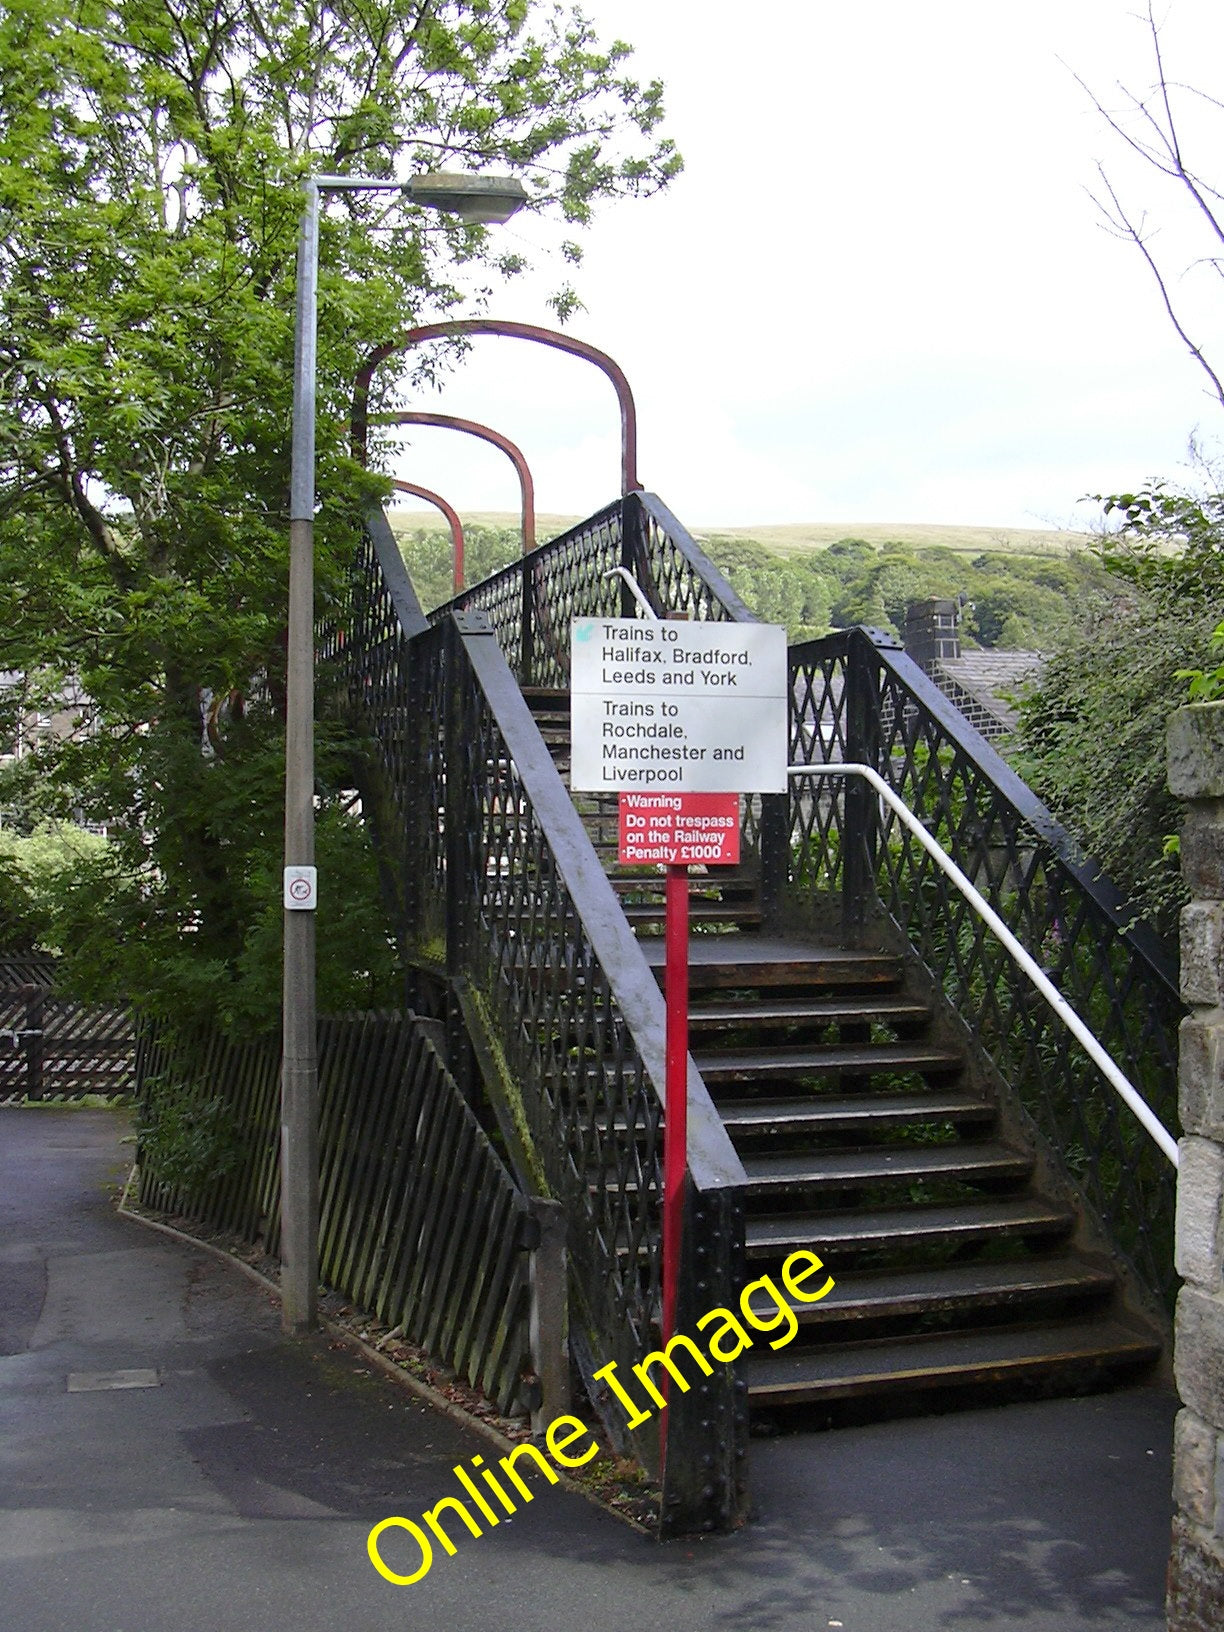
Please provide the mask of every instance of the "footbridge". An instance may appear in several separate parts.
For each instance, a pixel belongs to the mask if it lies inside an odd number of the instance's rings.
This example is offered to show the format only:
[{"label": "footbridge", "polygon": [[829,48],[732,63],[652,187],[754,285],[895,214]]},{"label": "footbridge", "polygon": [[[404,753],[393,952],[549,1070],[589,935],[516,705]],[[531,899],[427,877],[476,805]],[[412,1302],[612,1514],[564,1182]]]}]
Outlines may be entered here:
[{"label": "footbridge", "polygon": [[[574,616],[647,616],[740,622],[754,617],[675,517],[653,494],[632,493],[425,616],[382,513],[370,515],[345,602],[322,638],[324,683],[339,689],[371,746],[361,791],[409,977],[408,1006],[433,1026],[454,1081],[495,1136],[522,1192],[559,1202],[566,1222],[570,1358],[614,1439],[663,1477],[663,1531],[734,1526],[746,1508],[746,1441],[754,1422],[820,1427],[865,1416],[1103,1387],[1153,1368],[1165,1350],[1172,1283],[1174,1165],[1113,1080],[1120,1076],[1164,1128],[1175,1128],[1178,998],[1171,961],[1041,804],[888,635],[858,627],[789,650],[789,792],[742,798],[741,864],[691,877],[689,1148],[676,1331],[690,1333],[711,1309],[756,1308],[761,1328],[737,1360],[672,1381],[666,1413],[630,1403],[614,1384],[660,1345],[660,1179],[667,1129],[662,978],[663,875],[617,865],[615,795],[570,794],[569,631]],[[836,1285],[816,1302],[788,1296],[794,1340],[770,1346],[771,1287],[794,1252],[817,1253]],[[875,776],[827,774],[837,765],[865,767]]]}]

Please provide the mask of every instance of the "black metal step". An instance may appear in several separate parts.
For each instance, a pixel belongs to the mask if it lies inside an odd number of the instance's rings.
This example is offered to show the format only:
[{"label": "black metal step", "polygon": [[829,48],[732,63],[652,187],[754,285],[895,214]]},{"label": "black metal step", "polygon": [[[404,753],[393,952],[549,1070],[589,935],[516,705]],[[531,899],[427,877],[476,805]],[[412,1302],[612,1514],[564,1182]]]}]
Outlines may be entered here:
[{"label": "black metal step", "polygon": [[788,1189],[813,1186],[835,1188],[946,1179],[970,1183],[1023,1180],[1032,1172],[1033,1156],[996,1142],[973,1144],[957,1142],[945,1145],[884,1145],[852,1150],[815,1150],[794,1154],[742,1155],[747,1181],[746,1192],[750,1197],[772,1189]]},{"label": "black metal step", "polygon": [[787,1028],[860,1025],[915,1026],[925,1024],[932,1017],[929,1007],[921,1003],[880,997],[865,996],[828,999],[778,998],[732,1001],[699,1001],[689,1008],[689,1034],[752,1028]]},{"label": "black metal step", "polygon": [[[863,1144],[875,1133],[939,1122],[962,1126],[982,1126],[994,1122],[998,1114],[994,1105],[957,1091],[850,1095],[812,1095],[796,1098],[716,1101],[719,1114],[732,1136],[784,1139],[806,1134],[851,1133]],[[623,1130],[629,1125],[621,1113],[610,1119],[603,1112],[594,1117],[595,1126]],[[633,1124],[639,1132],[647,1125],[642,1120]]]},{"label": "black metal step", "polygon": [[[793,942],[765,937],[691,936],[689,947],[689,991],[805,988],[814,993],[821,990],[864,990],[899,989],[902,971],[901,959],[889,954],[851,950],[836,946]],[[643,943],[647,963],[661,976],[665,950],[661,943]]]},{"label": "black metal step", "polygon": [[929,1336],[879,1339],[860,1343],[754,1351],[741,1361],[754,1404],[797,1404],[917,1389],[1000,1384],[1014,1381],[1062,1378],[1083,1384],[1085,1371],[1121,1372],[1139,1370],[1159,1358],[1160,1342],[1152,1335],[1103,1317],[1087,1317],[1034,1326],[996,1327]]},{"label": "black metal step", "polygon": [[852,1211],[808,1212],[752,1217],[746,1220],[746,1252],[750,1259],[781,1256],[797,1248],[811,1248],[835,1261],[838,1248],[846,1252],[888,1247],[900,1248],[947,1243],[977,1246],[992,1240],[1016,1238],[1028,1242],[1066,1238],[1075,1224],[1073,1213],[1038,1198],[984,1199],[961,1205],[924,1205],[860,1212]]},{"label": "black metal step", "polygon": [[963,1071],[963,1058],[957,1051],[918,1043],[895,1043],[887,1044],[837,1045],[784,1048],[760,1048],[749,1051],[695,1052],[694,1061],[708,1083],[758,1081],[763,1078],[803,1078],[834,1073],[867,1077],[878,1072],[915,1072],[927,1075],[947,1075]]},{"label": "black metal step", "polygon": [[874,1131],[935,1121],[960,1125],[993,1123],[997,1113],[993,1106],[964,1092],[950,1091],[876,1094],[807,1096],[784,1099],[754,1099],[717,1102],[720,1116],[732,1135],[779,1136],[848,1130],[869,1138]]},{"label": "black metal step", "polygon": [[[689,872],[690,908],[697,903],[691,899],[695,893],[711,891],[716,888],[755,892],[759,886],[759,876],[756,872],[742,871],[735,867],[714,866],[707,872],[703,866],[701,872]],[[630,893],[637,890],[665,891],[667,883],[666,873],[660,870],[644,873],[629,873],[618,871],[609,874],[609,882],[618,894]]]},{"label": "black metal step", "polygon": [[[742,925],[759,924],[763,919],[763,913],[758,900],[737,898],[729,901],[711,901],[698,898],[689,901],[689,922],[724,922]],[[666,914],[665,902],[624,903],[623,910],[630,924],[636,927],[663,924]]]},{"label": "black metal step", "polygon": [[[1117,1283],[1111,1269],[1073,1253],[997,1263],[969,1263],[838,1274],[832,1289],[817,1303],[790,1302],[801,1324],[811,1326],[925,1316],[963,1310],[1023,1306],[1037,1302],[1076,1300],[1083,1303],[1107,1298]],[[767,1313],[772,1302],[763,1290],[750,1298],[750,1305]],[[822,1283],[817,1273],[809,1284],[814,1290]]]}]

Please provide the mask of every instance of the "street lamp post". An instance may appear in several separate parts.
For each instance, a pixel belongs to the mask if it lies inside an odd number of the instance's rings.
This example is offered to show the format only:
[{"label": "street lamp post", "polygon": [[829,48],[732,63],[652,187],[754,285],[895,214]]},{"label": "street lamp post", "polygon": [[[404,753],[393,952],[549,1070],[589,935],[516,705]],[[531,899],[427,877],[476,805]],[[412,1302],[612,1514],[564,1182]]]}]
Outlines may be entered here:
[{"label": "street lamp post", "polygon": [[281,1185],[282,1325],[287,1332],[300,1333],[316,1325],[318,1269],[318,1111],[315,978],[314,733],[313,541],[315,501],[315,406],[317,363],[317,302],[320,202],[323,191],[396,191],[421,205],[457,215],[468,224],[505,222],[527,198],[518,179],[434,173],[411,178],[407,183],[325,175],[305,181],[297,264],[290,510],[289,607],[287,638],[283,981],[283,1057],[281,1091]]}]

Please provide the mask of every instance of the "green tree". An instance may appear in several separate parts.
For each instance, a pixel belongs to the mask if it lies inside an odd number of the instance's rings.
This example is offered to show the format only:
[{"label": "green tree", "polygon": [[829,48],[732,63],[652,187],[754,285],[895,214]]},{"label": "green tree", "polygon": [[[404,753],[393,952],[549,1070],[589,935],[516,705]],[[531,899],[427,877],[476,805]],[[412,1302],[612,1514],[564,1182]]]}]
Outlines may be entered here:
[{"label": "green tree", "polygon": [[[453,598],[453,552],[449,533],[436,527],[412,525],[401,519],[395,529],[399,549],[423,609],[428,612]],[[464,528],[465,582],[475,584],[518,559],[522,552],[521,531],[517,528],[473,524]]]},{"label": "green tree", "polygon": [[[0,624],[6,631],[2,667],[43,676],[78,675],[95,707],[92,738],[42,750],[45,788],[119,829],[106,863],[130,942],[104,961],[112,976],[157,993],[180,962],[205,972],[197,997],[238,981],[252,965],[277,848],[295,243],[303,177],[312,170],[387,178],[443,168],[520,173],[536,209],[581,226],[602,199],[661,187],[679,166],[670,143],[657,137],[662,90],[626,75],[627,46],[601,47],[580,15],[530,0],[377,0],[360,7],[210,0],[20,0],[0,11]],[[428,216],[397,195],[345,195],[328,202],[322,224],[319,365],[319,593],[325,601],[351,545],[356,509],[380,484],[345,461],[343,432],[357,359],[405,325],[487,298],[492,283],[522,267],[487,231]],[[340,732],[323,750],[324,820],[353,875],[366,872],[360,830],[340,813],[348,745]],[[573,290],[557,290],[558,308],[573,306]]]},{"label": "green tree", "polygon": [[[1163,931],[1172,935],[1183,889],[1164,842],[1179,822],[1179,808],[1164,787],[1164,741],[1168,714],[1185,700],[1187,678],[1198,696],[1214,695],[1219,654],[1211,639],[1224,610],[1224,481],[1191,441],[1191,452],[1200,468],[1200,491],[1179,490],[1162,481],[1096,499],[1117,527],[1098,552],[1120,588],[1113,610],[1061,649],[1047,670],[1041,693],[1031,698],[1024,716],[1025,766],[1039,790]],[[1223,194],[1199,157],[1218,153],[1223,100],[1172,71],[1162,31],[1169,19],[1148,0],[1138,18],[1147,36],[1152,74],[1141,93],[1119,85],[1106,102],[1084,84],[1093,106],[1126,154],[1141,161],[1152,186],[1153,209],[1140,208],[1101,164],[1098,207],[1105,225],[1142,257],[1173,330],[1205,379],[1212,399],[1224,407],[1224,372],[1202,343],[1217,309],[1224,233]],[[1183,265],[1172,264],[1158,241],[1159,223],[1174,220],[1180,209],[1189,237]]]}]

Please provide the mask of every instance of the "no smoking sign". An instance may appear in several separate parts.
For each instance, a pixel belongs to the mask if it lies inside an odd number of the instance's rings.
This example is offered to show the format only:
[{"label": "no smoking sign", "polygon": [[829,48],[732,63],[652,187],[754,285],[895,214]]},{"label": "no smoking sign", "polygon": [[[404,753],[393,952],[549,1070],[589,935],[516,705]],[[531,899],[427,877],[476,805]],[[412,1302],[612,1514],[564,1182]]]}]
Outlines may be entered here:
[{"label": "no smoking sign", "polygon": [[317,906],[317,869],[313,866],[289,866],[284,869],[283,902],[285,910],[315,910]]}]

